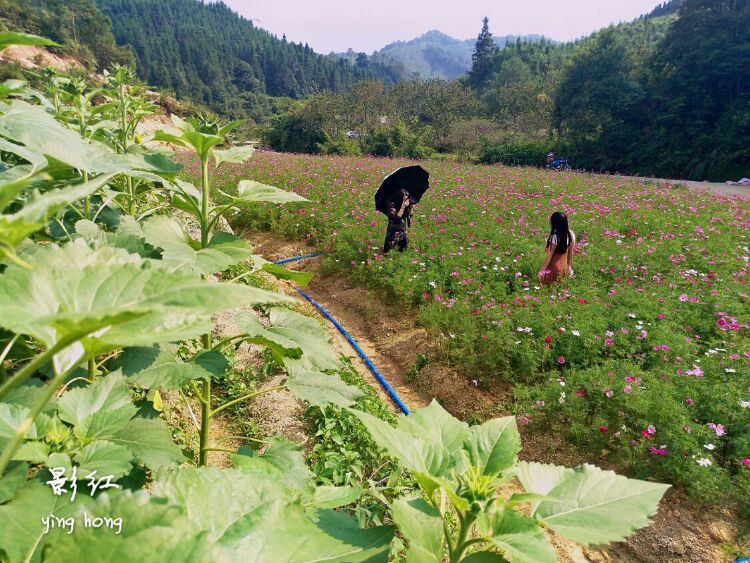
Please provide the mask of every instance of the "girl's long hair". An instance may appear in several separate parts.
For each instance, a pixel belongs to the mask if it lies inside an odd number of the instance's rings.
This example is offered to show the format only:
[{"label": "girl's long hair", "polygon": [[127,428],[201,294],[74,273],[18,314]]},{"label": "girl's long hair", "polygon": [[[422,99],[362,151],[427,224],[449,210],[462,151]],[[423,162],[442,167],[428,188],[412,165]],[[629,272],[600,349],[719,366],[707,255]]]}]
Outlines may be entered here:
[{"label": "girl's long hair", "polygon": [[550,217],[550,221],[551,229],[547,241],[546,247],[548,248],[553,244],[552,241],[554,235],[556,238],[556,252],[560,254],[565,254],[572,239],[568,224],[568,219],[566,214],[562,212],[554,212]]}]

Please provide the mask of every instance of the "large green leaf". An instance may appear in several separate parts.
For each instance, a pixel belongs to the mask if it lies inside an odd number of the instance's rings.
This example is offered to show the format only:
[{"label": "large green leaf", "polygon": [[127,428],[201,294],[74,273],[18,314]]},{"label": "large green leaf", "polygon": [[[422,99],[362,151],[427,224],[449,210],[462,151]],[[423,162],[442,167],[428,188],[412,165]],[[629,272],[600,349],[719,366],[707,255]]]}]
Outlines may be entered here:
[{"label": "large green leaf", "polygon": [[[625,539],[637,529],[650,524],[649,517],[656,513],[659,502],[669,485],[630,479],[590,465],[584,465],[564,472],[561,480],[549,490],[545,490],[550,482],[536,475],[540,472],[546,472],[548,467],[541,464],[526,464],[524,471],[531,481],[545,483],[539,491],[529,491],[549,495],[560,502],[542,501],[533,514],[560,535],[582,544],[604,544]],[[552,480],[560,478],[561,472],[555,472]],[[525,488],[527,484],[519,473]]]},{"label": "large green leaf", "polygon": [[[0,240],[10,247],[14,247],[31,234],[45,227],[48,218],[62,208],[91,195],[108,183],[112,177],[108,175],[103,175],[88,182],[46,192],[42,194],[36,193],[32,195],[21,209],[14,213],[0,216]],[[0,189],[5,189],[1,184]]]},{"label": "large green leaf", "polygon": [[0,277],[0,308],[4,313],[0,320],[0,325],[14,332],[29,335],[49,347],[66,338],[76,338],[83,334],[89,334],[65,355],[55,359],[58,368],[75,364],[83,359],[122,347],[149,345],[195,337],[210,330],[210,315],[222,309],[256,304],[288,301],[289,297],[239,284],[217,284],[157,268],[146,268],[141,258],[123,251],[109,248],[91,249],[81,239],[62,247],[50,246],[28,258],[33,268],[10,266]]},{"label": "large green leaf", "polygon": [[514,510],[496,511],[492,516],[492,525],[493,533],[490,539],[494,545],[504,552],[510,561],[514,563],[554,563],[557,559],[553,550],[537,521],[527,517]]},{"label": "large green leaf", "polygon": [[391,505],[392,517],[402,535],[408,540],[409,545],[405,561],[409,563],[441,563],[444,558],[444,537],[443,522],[439,512],[420,497],[413,496],[396,499]]},{"label": "large green leaf", "polygon": [[12,463],[2,476],[0,476],[0,505],[1,505],[14,498],[21,489],[26,481],[28,473],[29,467],[28,463]]},{"label": "large green leaf", "polygon": [[59,46],[56,42],[46,38],[24,33],[8,31],[0,32],[0,51],[1,51],[12,45],[24,45],[47,46]]},{"label": "large green leaf", "polygon": [[203,161],[208,158],[209,151],[214,147],[223,143],[224,139],[222,135],[199,131],[195,124],[181,119],[177,116],[173,115],[172,120],[177,129],[169,131],[160,130],[155,132],[154,140],[166,142],[185,147],[192,147],[196,152]]},{"label": "large green leaf", "polygon": [[119,218],[119,223],[115,232],[108,232],[101,228],[99,224],[89,220],[78,220],[75,224],[75,232],[95,247],[109,246],[125,250],[131,254],[136,254],[144,258],[161,259],[161,252],[147,242],[140,226],[132,216],[122,214]]},{"label": "large green leaf", "polygon": [[84,561],[88,563],[135,562],[159,560],[180,563],[193,563],[206,562],[227,563],[232,560],[226,551],[207,540],[206,533],[195,529],[185,517],[181,507],[165,503],[150,496],[144,490],[134,493],[127,491],[117,495],[101,495],[94,504],[86,509],[90,519],[105,517],[114,520],[111,527],[84,527],[83,516],[78,516],[78,521],[73,534],[57,533],[52,535],[49,542],[53,546],[45,551],[45,560],[54,563],[69,563],[75,561]]},{"label": "large green leaf", "polygon": [[255,147],[251,145],[239,146],[224,150],[214,150],[213,153],[217,169],[222,163],[228,163],[241,164],[251,157],[255,150]]},{"label": "large green leaf", "polygon": [[164,421],[157,419],[149,419],[137,417],[129,421],[127,425],[119,431],[111,438],[111,442],[129,449],[133,454],[137,462],[151,469],[159,469],[176,465],[186,461],[180,447],[173,441],[170,429]]},{"label": "large green leaf", "polygon": [[337,376],[316,371],[295,371],[286,379],[286,387],[298,398],[306,401],[313,405],[321,407],[332,404],[342,407],[352,406],[356,400],[362,396],[362,392],[359,388],[346,383]]},{"label": "large green leaf", "polygon": [[117,480],[131,470],[133,454],[127,447],[103,440],[98,440],[84,447],[79,454],[75,455],[73,460],[78,466],[78,479],[87,479],[91,473],[96,473],[96,479],[111,475]]},{"label": "large green leaf", "polygon": [[198,241],[194,241],[180,223],[173,219],[165,216],[158,216],[148,220],[144,225],[143,229],[147,242],[164,250],[163,260],[172,270],[179,271],[187,270],[197,274],[210,274],[220,272],[252,256],[252,252],[248,242],[227,233],[216,233],[209,242],[207,248],[200,248]]},{"label": "large green leaf", "polygon": [[507,559],[500,555],[496,553],[484,551],[479,551],[473,553],[462,559],[461,558],[461,563],[507,563]]},{"label": "large green leaf", "polygon": [[178,345],[170,343],[165,343],[156,346],[127,348],[124,352],[121,359],[123,373],[127,378],[129,384],[146,389],[158,388],[163,389],[179,389],[190,380],[199,379],[207,379],[212,376],[222,376],[228,367],[228,363],[225,357],[218,351],[206,351],[197,358],[187,362],[182,361],[178,356]]},{"label": "large green leaf", "polygon": [[302,202],[308,201],[306,199],[293,192],[266,185],[256,181],[250,180],[244,180],[239,183],[236,197],[228,196],[235,205],[266,202],[267,203],[279,203]]},{"label": "large green leaf", "polygon": [[290,374],[300,373],[312,370],[322,371],[339,369],[341,365],[339,358],[330,338],[321,323],[315,319],[290,310],[285,308],[272,308],[269,315],[271,326],[269,330],[296,343],[302,351],[302,358],[285,357],[282,361]]},{"label": "large green leaf", "polygon": [[70,493],[55,496],[50,487],[36,480],[26,482],[26,484],[12,500],[0,506],[0,554],[5,554],[1,559],[10,563],[31,562],[36,563],[41,561],[41,552],[47,544],[56,544],[58,538],[66,533],[45,533],[45,525],[42,520],[52,514],[59,518],[66,519],[73,516],[82,507],[89,504],[93,501],[85,492],[76,495],[75,502],[71,502]]},{"label": "large green leaf", "polygon": [[301,445],[290,441],[280,436],[273,436],[261,456],[254,456],[234,455],[232,459],[234,466],[245,471],[256,471],[266,475],[271,475],[287,484],[296,491],[301,492],[309,491],[312,495],[312,473],[307,466]]},{"label": "large green leaf", "polygon": [[207,530],[209,539],[217,542],[232,552],[236,561],[284,561],[295,562],[328,561],[387,561],[390,541],[393,535],[393,528],[384,527],[361,530],[347,514],[324,510],[308,512],[293,494],[293,488],[271,476],[235,469],[221,470],[214,468],[180,468],[159,476],[154,484],[153,495],[165,497],[171,502],[185,507],[187,516],[196,531]]},{"label": "large green leaf", "polygon": [[298,343],[286,336],[280,334],[272,328],[266,329],[256,314],[249,312],[239,312],[235,317],[235,323],[248,335],[246,341],[265,346],[271,351],[278,361],[282,362],[286,357],[296,358],[300,358],[302,354],[302,350]]},{"label": "large green leaf", "polygon": [[111,438],[128,423],[137,411],[132,402],[132,395],[124,378],[119,374],[113,373],[86,386],[69,390],[58,400],[58,415],[60,419],[74,426],[74,433],[80,438],[89,440]]},{"label": "large green leaf", "polygon": [[411,471],[427,475],[431,473],[427,460],[433,447],[429,446],[422,438],[411,434],[399,428],[395,428],[386,422],[368,413],[353,409],[349,410],[364,424],[374,441],[390,455],[396,458],[403,466]]},{"label": "large green leaf", "polygon": [[338,508],[356,502],[362,494],[363,490],[359,487],[341,486],[319,486],[315,488],[312,496],[308,499],[303,499],[303,504],[310,507],[330,509]]},{"label": "large green leaf", "polygon": [[[545,496],[561,482],[570,477],[573,473],[573,469],[562,466],[532,462],[517,462],[514,473],[527,492]],[[531,502],[532,513],[535,512],[540,502],[535,500]]]},{"label": "large green leaf", "polygon": [[262,263],[261,270],[269,273],[278,279],[289,280],[294,282],[300,286],[304,287],[309,284],[313,277],[313,273],[290,270],[280,265],[269,262]]},{"label": "large green leaf", "polygon": [[[31,412],[29,408],[21,405],[4,403],[0,403],[0,447],[6,439],[12,438],[23,424]],[[37,437],[36,425],[32,422],[26,436],[32,439]]]},{"label": "large green leaf", "polygon": [[468,424],[457,419],[448,413],[436,400],[432,400],[428,406],[414,411],[407,417],[399,418],[399,428],[409,433],[444,449],[451,455],[455,455],[462,447],[470,432]]},{"label": "large green leaf", "polygon": [[29,150],[51,157],[74,168],[93,174],[117,174],[122,173],[156,181],[161,181],[160,173],[171,177],[181,166],[158,154],[117,154],[105,144],[83,138],[76,132],[62,125],[41,107],[32,105],[22,101],[13,101],[6,105],[0,117],[0,135],[23,145]]},{"label": "large green leaf", "polygon": [[492,419],[480,425],[471,427],[468,435],[463,446],[468,456],[469,463],[480,470],[483,475],[499,476],[506,472],[514,466],[521,447],[520,438],[514,417],[508,417]]},{"label": "large green leaf", "polygon": [[181,467],[170,471],[161,471],[153,485],[153,495],[167,498],[171,502],[184,507],[188,518],[196,529],[208,531],[210,540],[216,541],[238,520],[262,506],[276,500],[285,498],[292,494],[292,490],[281,481],[252,472],[244,472],[238,469],[196,468]]}]

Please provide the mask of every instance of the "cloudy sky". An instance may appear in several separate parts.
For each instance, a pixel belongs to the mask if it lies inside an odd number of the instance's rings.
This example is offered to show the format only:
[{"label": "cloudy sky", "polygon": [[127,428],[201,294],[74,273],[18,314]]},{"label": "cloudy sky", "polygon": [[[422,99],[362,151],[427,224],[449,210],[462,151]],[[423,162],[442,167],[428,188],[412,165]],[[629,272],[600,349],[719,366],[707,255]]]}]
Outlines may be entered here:
[{"label": "cloudy sky", "polygon": [[285,33],[290,41],[308,43],[318,52],[343,51],[350,47],[358,51],[371,52],[395,40],[408,40],[435,28],[459,39],[474,38],[481,28],[481,20],[486,14],[490,19],[490,29],[495,35],[540,33],[557,40],[574,39],[615,22],[630,20],[651,10],[664,0],[377,0],[223,0],[229,5],[248,18],[255,20],[255,24],[280,36]]}]

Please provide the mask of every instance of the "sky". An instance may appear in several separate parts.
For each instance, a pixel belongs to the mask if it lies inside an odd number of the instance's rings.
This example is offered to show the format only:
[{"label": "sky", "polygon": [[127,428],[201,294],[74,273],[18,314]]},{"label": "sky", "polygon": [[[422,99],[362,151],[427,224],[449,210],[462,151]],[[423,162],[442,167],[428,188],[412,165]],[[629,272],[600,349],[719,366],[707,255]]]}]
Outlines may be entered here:
[{"label": "sky", "polygon": [[369,53],[397,40],[410,40],[434,28],[458,39],[475,38],[481,28],[481,20],[486,15],[490,20],[490,31],[495,35],[520,35],[536,33],[561,41],[575,39],[613,23],[630,20],[650,11],[664,0],[393,0],[223,0],[231,7],[261,27],[279,36],[285,33],[289,41],[307,43],[317,52],[344,51],[348,48]]}]

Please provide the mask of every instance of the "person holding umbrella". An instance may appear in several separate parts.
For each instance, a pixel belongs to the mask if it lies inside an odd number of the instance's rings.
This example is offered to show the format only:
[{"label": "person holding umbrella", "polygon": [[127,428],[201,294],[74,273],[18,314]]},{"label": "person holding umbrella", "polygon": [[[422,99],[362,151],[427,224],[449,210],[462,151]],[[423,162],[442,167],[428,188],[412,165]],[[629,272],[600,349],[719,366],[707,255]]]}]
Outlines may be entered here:
[{"label": "person holding umbrella", "polygon": [[388,223],[384,246],[384,254],[396,247],[400,252],[407,248],[408,240],[406,229],[410,225],[410,221],[414,208],[429,187],[429,173],[419,165],[399,168],[386,177],[375,195],[376,210],[388,216]]},{"label": "person holding umbrella", "polygon": [[384,253],[388,253],[392,249],[397,247],[401,253],[407,248],[408,242],[408,236],[406,231],[404,219],[408,219],[413,212],[413,208],[410,203],[410,197],[407,191],[402,189],[401,193],[402,197],[401,201],[395,200],[390,200],[388,207],[388,224],[386,232],[384,247]]}]

